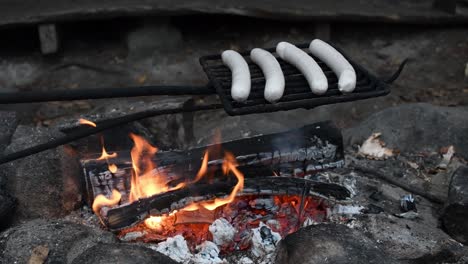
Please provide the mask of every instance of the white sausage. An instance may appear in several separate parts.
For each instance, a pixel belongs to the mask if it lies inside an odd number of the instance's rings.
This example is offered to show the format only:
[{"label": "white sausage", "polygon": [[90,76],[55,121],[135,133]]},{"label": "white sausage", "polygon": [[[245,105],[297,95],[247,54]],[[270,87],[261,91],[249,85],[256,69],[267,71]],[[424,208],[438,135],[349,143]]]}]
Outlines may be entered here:
[{"label": "white sausage", "polygon": [[222,53],[222,60],[225,65],[230,68],[232,74],[231,95],[234,100],[240,102],[246,101],[250,93],[251,87],[250,73],[248,65],[244,58],[240,54],[235,51],[231,50],[227,50]]},{"label": "white sausage", "polygon": [[265,77],[266,81],[265,87],[264,94],[265,99],[270,102],[273,103],[277,101],[283,96],[285,85],[285,81],[283,73],[281,67],[279,63],[273,55],[269,52],[260,48],[256,48],[251,51],[250,56],[252,61],[260,67]]},{"label": "white sausage", "polygon": [[313,93],[320,95],[325,93],[328,88],[328,82],[326,77],[324,73],[320,67],[315,61],[312,57],[302,50],[291,44],[286,42],[281,42],[276,46],[276,51],[281,58],[291,64],[298,68],[300,72],[304,75]]},{"label": "white sausage", "polygon": [[356,84],[356,74],[354,69],[350,63],[334,48],[327,43],[319,39],[316,39],[311,42],[309,48],[312,54],[324,62],[337,75],[338,79],[338,87],[341,92],[346,93],[352,92],[355,88]]}]

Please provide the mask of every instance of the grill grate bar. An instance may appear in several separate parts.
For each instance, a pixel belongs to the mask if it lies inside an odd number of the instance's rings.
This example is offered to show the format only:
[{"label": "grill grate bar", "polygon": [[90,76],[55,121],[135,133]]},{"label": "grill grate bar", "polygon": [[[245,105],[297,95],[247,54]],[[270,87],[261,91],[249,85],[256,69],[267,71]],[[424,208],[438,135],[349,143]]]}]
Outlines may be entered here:
[{"label": "grill grate bar", "polygon": [[286,110],[301,108],[309,109],[322,105],[365,99],[373,97],[386,95],[390,92],[389,86],[372,75],[348,58],[347,59],[353,66],[357,75],[357,81],[356,88],[352,93],[344,94],[338,90],[338,78],[325,63],[313,56],[307,51],[308,44],[297,45],[315,59],[326,75],[329,83],[329,90],[323,95],[316,95],[312,93],[306,80],[303,74],[292,65],[279,58],[274,48],[267,49],[277,58],[283,71],[285,78],[285,90],[284,95],[279,102],[272,104],[268,102],[264,99],[264,89],[266,80],[260,68],[250,60],[249,52],[241,52],[249,66],[251,77],[251,92],[246,102],[240,103],[233,100],[231,96],[231,70],[223,64],[220,55],[213,55],[200,58],[200,62],[207,75],[221,100],[227,113],[231,115],[238,115]]}]

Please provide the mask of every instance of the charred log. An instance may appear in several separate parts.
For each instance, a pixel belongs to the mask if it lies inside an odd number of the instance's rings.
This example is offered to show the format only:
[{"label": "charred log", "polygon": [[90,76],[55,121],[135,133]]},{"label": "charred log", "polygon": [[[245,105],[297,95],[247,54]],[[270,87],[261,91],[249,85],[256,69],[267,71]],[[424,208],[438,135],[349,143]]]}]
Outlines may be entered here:
[{"label": "charred log", "polygon": [[[302,176],[306,174],[312,174],[322,170],[340,167],[344,166],[342,140],[341,132],[330,122],[322,122],[285,132],[237,140],[209,146],[210,149],[222,149],[230,151],[234,154],[239,165],[238,169],[243,173],[246,178],[252,177],[277,175],[284,176]],[[93,198],[100,194],[109,195],[113,189],[117,189],[123,194],[128,193],[130,188],[131,162],[129,155],[130,150],[125,152],[118,152],[118,158],[109,160],[120,169],[115,173],[111,173],[108,169],[108,163],[104,161],[99,161],[92,159],[82,160],[86,181],[88,202],[92,204]],[[176,184],[180,182],[189,181],[194,178],[200,166],[207,146],[186,151],[176,151],[158,152],[153,159],[154,163],[158,166],[156,170],[167,177],[167,181]],[[211,151],[209,158],[209,171],[214,175],[220,172],[219,167],[222,163],[224,154],[222,151]]]},{"label": "charred log", "polygon": [[[215,198],[224,196],[229,194],[236,183],[232,181],[224,181],[226,182],[204,183],[198,183],[182,189],[171,191],[153,196],[148,198],[141,199],[136,202],[108,210],[106,216],[104,216],[107,227],[112,230],[117,230],[134,225],[143,220],[150,215],[160,215],[175,210],[181,209],[193,202],[207,201]],[[350,197],[350,191],[342,186],[337,184],[316,182],[300,178],[279,177],[245,178],[244,189],[237,195],[298,195],[313,196],[327,199],[344,200]]]}]

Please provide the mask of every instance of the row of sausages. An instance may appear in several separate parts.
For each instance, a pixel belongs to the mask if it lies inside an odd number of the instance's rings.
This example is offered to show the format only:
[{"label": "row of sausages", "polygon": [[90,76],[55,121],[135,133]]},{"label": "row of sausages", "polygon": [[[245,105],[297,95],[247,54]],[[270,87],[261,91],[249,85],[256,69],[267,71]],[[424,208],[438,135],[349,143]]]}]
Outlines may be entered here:
[{"label": "row of sausages", "polygon": [[[328,81],[323,71],[316,61],[304,51],[294,45],[287,42],[280,42],[276,47],[276,52],[280,58],[296,67],[305,77],[313,93],[319,95],[324,94],[328,89]],[[341,92],[346,93],[350,93],[355,89],[356,83],[356,74],[354,69],[341,53],[327,43],[318,39],[314,39],[310,44],[309,49],[312,54],[326,64],[338,76],[338,87]],[[279,63],[274,55],[267,51],[259,48],[254,48],[250,54],[251,60],[261,68],[266,80],[264,96],[267,101],[274,103],[281,99],[283,95],[285,87],[285,78]],[[250,94],[251,82],[249,67],[242,55],[232,50],[227,50],[222,53],[222,62],[231,70],[232,76],[231,96],[236,101],[241,102],[245,102]]]}]

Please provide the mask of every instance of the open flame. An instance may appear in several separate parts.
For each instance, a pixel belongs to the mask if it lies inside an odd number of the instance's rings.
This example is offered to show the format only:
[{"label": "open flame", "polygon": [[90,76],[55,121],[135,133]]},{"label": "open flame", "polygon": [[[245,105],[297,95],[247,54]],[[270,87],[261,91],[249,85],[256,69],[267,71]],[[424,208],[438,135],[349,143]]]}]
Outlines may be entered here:
[{"label": "open flame", "polygon": [[106,207],[111,207],[117,205],[121,198],[121,194],[116,189],[112,190],[112,195],[108,198],[100,193],[95,199],[92,206],[93,211],[98,215],[100,215],[99,210],[103,207],[108,206]]},{"label": "open flame", "polygon": [[101,135],[101,138],[102,152],[101,156],[96,160],[105,160],[108,165],[109,172],[116,173],[118,169],[116,165],[114,164],[109,163],[109,158],[115,158],[117,157],[117,153],[108,154],[105,148],[104,139]]},{"label": "open flame", "polygon": [[79,124],[88,125],[94,127],[98,126],[96,124],[96,123],[93,122],[82,118],[79,119]]},{"label": "open flame", "polygon": [[[235,158],[233,154],[226,151],[223,163],[223,171],[226,176],[229,172],[233,173],[237,179],[237,183],[231,192],[227,197],[223,198],[217,198],[211,202],[206,202],[194,203],[189,205],[182,210],[186,211],[192,211],[199,210],[201,206],[210,211],[214,210],[219,207],[227,204],[232,202],[236,196],[238,192],[242,190],[244,185],[244,176],[237,168],[237,163]],[[202,163],[202,167],[197,175],[197,178],[204,170],[206,173],[206,168],[203,167],[203,164],[207,163],[208,155],[206,151],[204,159]],[[204,174],[202,174],[201,179]]]},{"label": "open flame", "polygon": [[[131,153],[132,167],[130,184],[130,192],[128,200],[131,203],[140,199],[181,188],[199,181],[208,175],[209,156],[214,154],[219,157],[220,150],[220,145],[213,145],[206,150],[199,170],[194,179],[189,181],[183,182],[174,187],[169,186],[167,175],[160,171],[152,159],[159,149],[153,146],[142,137],[134,134],[129,134],[134,143]],[[233,175],[237,178],[237,183],[229,195],[222,198],[216,198],[212,201],[197,202],[189,205],[182,210],[186,211],[193,211],[201,209],[212,210],[232,202],[235,198],[238,192],[242,191],[244,184],[244,176],[237,168],[238,165],[234,155],[226,150],[222,164],[222,170],[224,175]],[[101,207],[111,207],[117,205],[122,197],[118,191],[113,190],[112,196],[108,198],[103,195],[98,195],[93,204],[93,209],[98,215]],[[160,230],[163,226],[166,216],[151,216],[144,221],[146,227],[156,230]],[[109,154],[105,149],[103,139],[101,139],[102,147],[102,155],[96,160],[106,160],[108,167],[111,172],[116,172],[118,167],[114,164],[109,164],[108,159],[117,157],[116,153]],[[171,215],[177,213],[171,211]]]},{"label": "open flame", "polygon": [[163,223],[164,217],[162,216],[151,216],[144,221],[145,225],[149,228],[157,231],[161,231],[163,228],[162,221]]},{"label": "open flame", "polygon": [[[238,167],[238,163],[235,156],[231,153],[226,151],[222,152],[220,144],[214,144],[207,148],[203,155],[199,170],[194,177],[174,187],[169,184],[171,179],[165,174],[166,168],[159,167],[154,162],[158,149],[153,146],[142,137],[134,134],[129,134],[134,143],[131,153],[132,168],[127,168],[130,178],[130,193],[127,197],[122,190],[123,198],[119,191],[113,189],[111,195],[105,196],[101,194],[97,196],[92,206],[93,210],[98,216],[105,213],[107,208],[134,202],[147,197],[192,185],[202,180],[203,184],[212,182],[214,176],[222,174],[226,177],[236,177],[237,181],[229,195],[208,201],[201,201],[192,203],[182,209],[169,212],[162,215],[150,215],[140,223],[120,231],[119,237],[130,239],[141,242],[160,242],[170,237],[181,235],[186,239],[190,251],[194,252],[196,247],[205,241],[214,241],[217,236],[224,236],[226,229],[224,225],[212,232],[211,227],[222,218],[235,231],[233,237],[226,240],[219,248],[223,252],[229,252],[235,250],[245,250],[252,246],[251,229],[266,224],[270,230],[284,236],[296,231],[302,226],[323,222],[327,216],[329,207],[324,201],[310,197],[302,197],[298,195],[279,195],[272,197],[257,195],[238,195],[244,187],[244,176]],[[107,161],[111,158],[115,158],[115,153],[107,153],[102,140],[102,156],[98,159]],[[214,174],[213,168],[222,168]],[[186,175],[180,175],[182,179],[187,179]],[[108,165],[110,171],[113,164]],[[99,219],[104,222],[104,217]]]},{"label": "open flame", "polygon": [[[105,148],[104,144],[104,140],[102,136],[101,136],[102,154],[97,160],[106,160],[106,163],[107,161],[109,171],[113,173],[116,173],[118,168],[117,167],[115,164],[109,164],[109,163],[108,159],[117,157],[117,153],[108,154]],[[89,125],[87,126],[97,127],[96,123],[86,119],[80,118],[78,122],[80,123],[78,124]]]},{"label": "open flame", "polygon": [[117,157],[117,153],[108,154],[104,146],[104,145],[103,143],[102,149],[102,153],[100,157],[96,159],[99,160],[106,160],[110,158],[114,158]]},{"label": "open flame", "polygon": [[131,151],[132,167],[131,189],[129,199],[131,203],[141,198],[143,198],[183,187],[185,185],[181,184],[173,188],[170,188],[167,183],[167,177],[161,171],[157,170],[152,158],[156,154],[158,149],[150,144],[142,137],[134,134],[129,134],[134,143],[134,146]]}]

